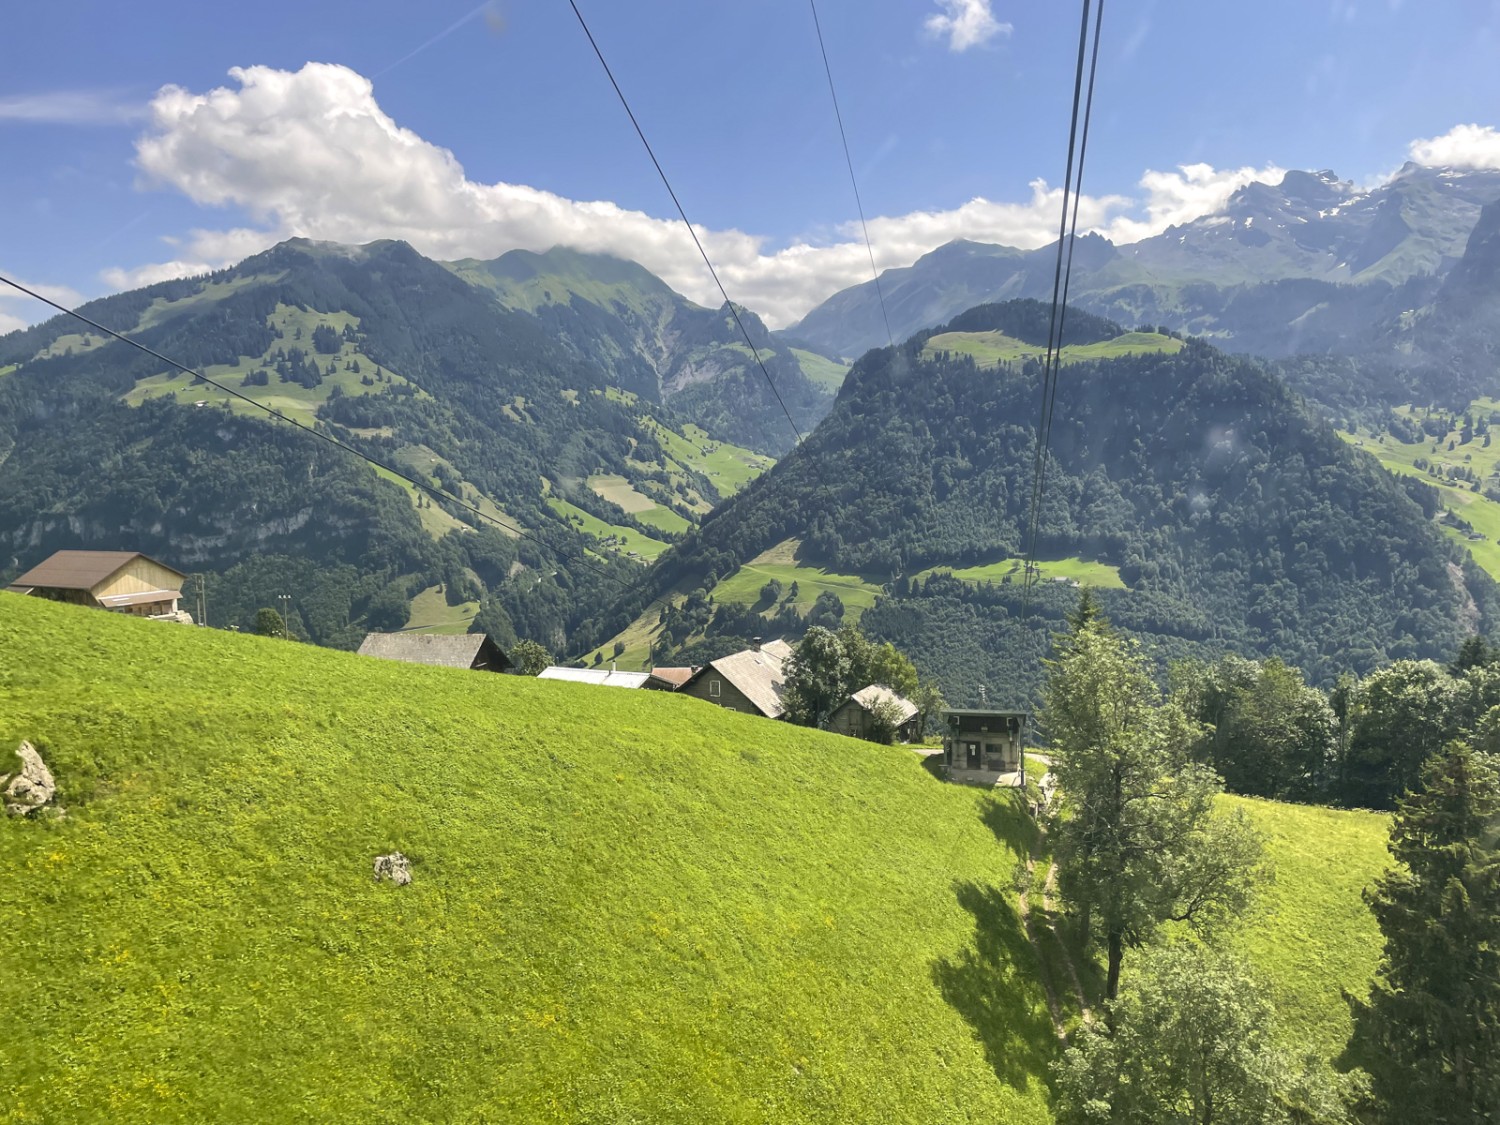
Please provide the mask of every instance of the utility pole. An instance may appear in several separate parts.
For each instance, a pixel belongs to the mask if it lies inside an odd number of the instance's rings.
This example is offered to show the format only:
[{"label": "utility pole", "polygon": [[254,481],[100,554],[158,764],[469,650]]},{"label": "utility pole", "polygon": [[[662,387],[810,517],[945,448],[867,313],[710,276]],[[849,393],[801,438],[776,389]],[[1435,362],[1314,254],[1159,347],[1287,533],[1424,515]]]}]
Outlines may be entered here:
[{"label": "utility pole", "polygon": [[196,587],[196,622],[199,626],[208,627],[206,608],[206,575],[198,573],[191,576],[195,579]]},{"label": "utility pole", "polygon": [[290,620],[290,610],[291,596],[287,594],[279,594],[276,599],[282,604],[282,618],[287,639],[294,639],[294,636]]}]

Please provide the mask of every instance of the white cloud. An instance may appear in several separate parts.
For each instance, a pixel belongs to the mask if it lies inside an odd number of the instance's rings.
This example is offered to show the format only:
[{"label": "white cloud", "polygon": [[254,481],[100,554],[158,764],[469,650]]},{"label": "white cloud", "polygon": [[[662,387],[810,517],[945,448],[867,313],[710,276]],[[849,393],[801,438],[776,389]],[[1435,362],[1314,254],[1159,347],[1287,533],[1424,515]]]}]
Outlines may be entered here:
[{"label": "white cloud", "polygon": [[1176,172],[1147,171],[1138,183],[1146,194],[1144,220],[1119,214],[1111,222],[1098,224],[1100,231],[1118,243],[1135,242],[1167,229],[1221,209],[1236,190],[1252,182],[1279,184],[1285,172],[1273,163],[1263,168],[1216,169],[1206,163],[1179,166]]},{"label": "white cloud", "polygon": [[0,99],[0,121],[59,124],[113,124],[130,122],[145,117],[146,107],[136,102],[126,102],[115,91],[73,90],[4,97]]},{"label": "white cloud", "polygon": [[998,36],[1009,35],[1013,30],[1012,24],[996,21],[991,6],[992,0],[937,0],[944,11],[930,14],[924,23],[928,35],[934,38],[947,37],[949,50],[961,52],[983,44]]},{"label": "white cloud", "polygon": [[[681,222],[622,208],[608,201],[576,201],[523,185],[471,181],[454,155],[396,124],[377,104],[369,80],[342,66],[309,63],[296,73],[258,66],[230,72],[239,86],[200,94],[168,86],[153,99],[151,127],[137,140],[138,163],[146,181],[178,190],[201,205],[243,207],[259,226],[196,231],[172,243],[171,260],[101,274],[111,287],[122,288],[221,268],[293,235],[350,243],[397,237],[436,258],[494,257],[516,247],[544,251],[558,244],[634,259],[695,301],[717,307],[721,299]],[[831,242],[800,241],[780,249],[744,231],[696,228],[730,294],[775,326],[789,323],[837,290],[869,278],[869,261],[856,221],[841,227]],[[1033,249],[1056,239],[1061,193],[1038,179],[1023,202],[1003,202],[978,198],[951,209],[872,217],[869,226],[879,269],[901,266],[957,237]],[[1200,164],[1142,177],[1143,198],[1086,195],[1080,203],[1080,228],[1098,229],[1117,241],[1134,241],[1221,207],[1233,190],[1254,178],[1280,181],[1279,168],[1219,170]]]},{"label": "white cloud", "polygon": [[1413,141],[1409,147],[1410,158],[1419,164],[1428,166],[1500,169],[1500,132],[1493,127],[1474,124],[1459,124],[1441,136]]},{"label": "white cloud", "polygon": [[[37,323],[59,314],[51,307],[6,285],[0,284],[0,335]],[[67,286],[37,283],[16,277],[17,282],[36,292],[69,308],[75,308],[84,302],[85,298],[75,290]]]}]

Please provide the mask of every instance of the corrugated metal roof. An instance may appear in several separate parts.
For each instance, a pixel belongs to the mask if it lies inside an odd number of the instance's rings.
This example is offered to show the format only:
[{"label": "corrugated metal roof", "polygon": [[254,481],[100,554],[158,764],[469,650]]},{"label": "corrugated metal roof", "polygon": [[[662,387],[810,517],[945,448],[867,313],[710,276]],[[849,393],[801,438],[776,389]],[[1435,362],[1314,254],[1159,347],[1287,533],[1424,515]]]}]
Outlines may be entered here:
[{"label": "corrugated metal roof", "polygon": [[609,669],[585,669],[551,666],[539,674],[536,678],[627,688],[642,688],[650,678],[650,674],[645,672],[634,672]]},{"label": "corrugated metal roof", "polygon": [[107,608],[114,608],[147,603],[176,600],[181,598],[181,590],[156,590],[150,591],[102,597],[98,600]]},{"label": "corrugated metal roof", "polygon": [[43,588],[89,590],[110,577],[134,559],[143,558],[181,578],[187,578],[186,574],[139,552],[121,551],[60,550],[15,580],[10,589],[43,587]]},{"label": "corrugated metal roof", "polygon": [[919,714],[919,708],[907,698],[881,685],[870,685],[851,695],[850,700],[866,711],[873,711],[874,707],[884,701],[894,702],[900,709],[898,725],[903,724]]},{"label": "corrugated metal roof", "polygon": [[484,646],[489,645],[486,664],[490,670],[502,671],[509,666],[509,661],[501,649],[484,633],[449,635],[410,633],[371,633],[366,636],[358,651],[362,655],[419,664],[468,669],[473,667]]}]

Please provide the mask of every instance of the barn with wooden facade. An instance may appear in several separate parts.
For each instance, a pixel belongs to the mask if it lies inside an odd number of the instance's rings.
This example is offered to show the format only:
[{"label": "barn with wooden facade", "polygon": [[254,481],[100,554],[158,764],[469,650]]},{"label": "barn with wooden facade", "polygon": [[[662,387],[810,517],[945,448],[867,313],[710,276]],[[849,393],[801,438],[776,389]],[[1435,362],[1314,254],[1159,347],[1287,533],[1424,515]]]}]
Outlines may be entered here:
[{"label": "barn with wooden facade", "polygon": [[729,709],[780,720],[786,714],[782,699],[784,684],[784,664],[793,652],[791,646],[783,641],[777,640],[715,660],[698,669],[677,691],[681,694],[692,696]]},{"label": "barn with wooden facade", "polygon": [[141,617],[193,623],[190,615],[178,607],[186,574],[136,551],[61,550],[23,574],[8,589],[15,593]]},{"label": "barn with wooden facade", "polygon": [[[893,741],[904,743],[919,742],[921,719],[918,707],[905,697],[881,685],[870,685],[853,694],[829,716],[828,730],[856,738],[869,739],[876,737],[883,720],[891,721]],[[886,715],[877,715],[877,707],[886,710]]]},{"label": "barn with wooden facade", "polygon": [[357,651],[362,655],[417,664],[506,673],[513,663],[499,646],[485,633],[450,635],[411,633],[372,633],[367,635]]}]

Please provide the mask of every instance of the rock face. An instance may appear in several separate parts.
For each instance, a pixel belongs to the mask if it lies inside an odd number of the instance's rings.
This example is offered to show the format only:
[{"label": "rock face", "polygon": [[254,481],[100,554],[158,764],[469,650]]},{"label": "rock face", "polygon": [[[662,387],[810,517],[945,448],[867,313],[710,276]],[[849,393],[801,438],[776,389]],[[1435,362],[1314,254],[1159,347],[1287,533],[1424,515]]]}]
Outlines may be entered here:
[{"label": "rock face", "polygon": [[387,878],[396,886],[405,886],[411,882],[410,861],[399,851],[391,854],[377,856],[374,860],[374,877],[377,882]]},{"label": "rock face", "polygon": [[29,742],[23,741],[16,752],[22,763],[21,772],[8,780],[6,776],[0,775],[0,785],[4,785],[3,794],[6,812],[13,816],[25,816],[49,804],[55,798],[56,786],[53,776],[39,754]]}]

